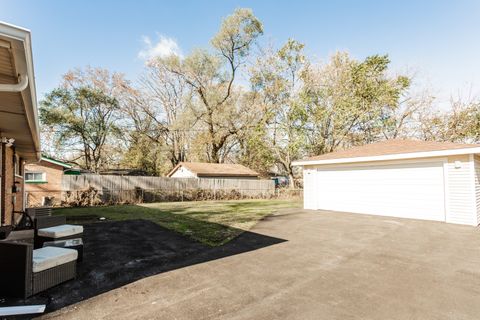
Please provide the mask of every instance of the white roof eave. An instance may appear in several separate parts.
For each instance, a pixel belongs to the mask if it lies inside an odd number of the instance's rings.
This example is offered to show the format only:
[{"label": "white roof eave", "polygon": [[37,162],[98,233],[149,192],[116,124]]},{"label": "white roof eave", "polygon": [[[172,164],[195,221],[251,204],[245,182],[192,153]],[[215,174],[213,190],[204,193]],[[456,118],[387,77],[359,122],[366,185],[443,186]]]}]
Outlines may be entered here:
[{"label": "white roof eave", "polygon": [[24,45],[24,50],[28,81],[28,85],[26,89],[29,90],[31,101],[29,101],[31,113],[27,112],[26,115],[33,141],[35,150],[35,157],[38,162],[41,157],[40,137],[37,104],[35,80],[34,72],[33,57],[31,43],[31,34],[30,30],[0,21],[0,34],[15,40],[21,41]]},{"label": "white roof eave", "polygon": [[61,166],[65,168],[70,169],[72,168],[72,165],[67,164],[51,159],[45,157],[41,157],[41,161],[45,161],[50,163],[55,164],[59,166]]}]

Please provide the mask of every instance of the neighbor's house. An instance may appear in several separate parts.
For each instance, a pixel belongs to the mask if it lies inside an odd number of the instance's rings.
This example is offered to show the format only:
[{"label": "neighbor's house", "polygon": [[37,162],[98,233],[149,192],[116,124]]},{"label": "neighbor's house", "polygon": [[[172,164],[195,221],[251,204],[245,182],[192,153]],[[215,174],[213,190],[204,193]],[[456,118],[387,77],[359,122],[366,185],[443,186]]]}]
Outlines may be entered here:
[{"label": "neighbor's house", "polygon": [[480,145],[431,142],[408,140],[390,140],[309,158],[293,163],[303,167],[304,183],[304,208],[309,209],[318,209],[418,219],[433,220],[477,226],[480,222]]},{"label": "neighbor's house", "polygon": [[34,71],[32,58],[31,41],[30,31],[0,22],[0,155],[0,226],[9,227],[16,223],[25,207],[24,200],[24,166],[26,162],[34,162],[40,160],[40,146]]},{"label": "neighbor's house", "polygon": [[260,174],[240,164],[210,163],[188,162],[181,162],[170,171],[167,175],[167,177],[178,178],[205,178],[228,179],[258,179]]},{"label": "neighbor's house", "polygon": [[25,167],[25,186],[27,206],[42,206],[58,204],[60,203],[62,196],[62,180],[65,173],[72,169],[72,166],[68,164],[48,157],[42,156],[40,162],[28,164]]}]

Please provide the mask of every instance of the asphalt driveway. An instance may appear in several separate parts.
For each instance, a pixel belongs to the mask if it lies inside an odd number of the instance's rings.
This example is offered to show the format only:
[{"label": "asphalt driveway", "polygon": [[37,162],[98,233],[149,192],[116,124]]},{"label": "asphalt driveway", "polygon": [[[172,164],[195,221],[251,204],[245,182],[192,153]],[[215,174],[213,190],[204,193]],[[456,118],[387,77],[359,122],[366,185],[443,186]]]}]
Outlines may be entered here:
[{"label": "asphalt driveway", "polygon": [[432,222],[330,212],[293,210],[283,212],[259,223],[251,232],[286,240],[276,244],[155,275],[105,293],[47,315],[44,319],[343,319],[478,319],[480,315],[480,229],[471,227]]}]

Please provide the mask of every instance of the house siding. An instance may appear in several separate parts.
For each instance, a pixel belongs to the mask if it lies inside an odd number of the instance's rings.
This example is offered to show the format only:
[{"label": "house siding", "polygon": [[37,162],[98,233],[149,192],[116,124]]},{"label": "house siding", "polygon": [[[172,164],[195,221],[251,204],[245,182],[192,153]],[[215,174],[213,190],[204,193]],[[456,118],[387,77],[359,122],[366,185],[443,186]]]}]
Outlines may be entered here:
[{"label": "house siding", "polygon": [[475,183],[475,204],[477,220],[477,225],[480,224],[480,156],[475,155],[474,159],[474,163]]},{"label": "house siding", "polygon": [[43,160],[38,163],[27,164],[25,167],[25,172],[41,172],[45,174],[46,183],[26,183],[25,187],[27,202],[27,207],[43,206],[43,197],[50,197],[52,201],[52,205],[60,205],[62,200],[62,187],[63,167]]},{"label": "house siding", "polygon": [[[447,208],[446,222],[461,224],[476,225],[476,209],[474,206],[474,190],[473,161],[471,161],[469,155],[461,155],[457,156],[449,156],[445,167],[447,180],[446,182]],[[459,167],[455,165],[459,163]]]},{"label": "house siding", "polygon": [[210,176],[206,175],[201,175],[200,178],[197,174],[182,166],[177,169],[171,176],[171,178],[192,178],[213,179],[231,179],[252,180],[258,180],[258,177],[242,176],[243,175],[235,176],[220,176],[214,175]]},{"label": "house siding", "polygon": [[186,168],[184,167],[179,167],[174,173],[171,177],[174,178],[195,178],[197,177],[196,174],[195,174]]}]

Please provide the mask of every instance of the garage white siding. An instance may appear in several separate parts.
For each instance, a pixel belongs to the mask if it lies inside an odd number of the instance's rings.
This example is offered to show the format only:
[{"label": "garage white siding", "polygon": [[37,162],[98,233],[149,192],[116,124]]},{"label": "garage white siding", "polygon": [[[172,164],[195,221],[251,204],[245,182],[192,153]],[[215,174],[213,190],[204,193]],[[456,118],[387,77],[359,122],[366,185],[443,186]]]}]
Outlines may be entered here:
[{"label": "garage white siding", "polygon": [[[319,167],[315,175],[318,182],[316,194],[307,195],[306,203],[310,205],[316,200],[318,209],[341,211],[400,217],[445,221],[444,174],[443,161],[437,161],[431,162],[412,162],[389,164],[369,164],[331,167]],[[314,187],[314,182],[308,181],[309,186]]]},{"label": "garage white siding", "polygon": [[462,224],[476,225],[476,210],[474,188],[473,161],[470,162],[469,155],[461,155],[463,156],[449,157],[446,167],[447,175],[448,178],[446,186],[447,192],[447,215],[446,222]]},{"label": "garage white siding", "polygon": [[480,144],[468,144],[400,139],[392,139],[311,157],[293,163],[304,168],[304,200],[305,208],[348,212],[440,221],[477,226],[480,224]]},{"label": "garage white siding", "polygon": [[304,209],[318,209],[317,197],[316,195],[318,188],[318,184],[319,182],[316,174],[317,170],[314,168],[304,168],[303,173],[304,197]]}]

